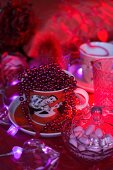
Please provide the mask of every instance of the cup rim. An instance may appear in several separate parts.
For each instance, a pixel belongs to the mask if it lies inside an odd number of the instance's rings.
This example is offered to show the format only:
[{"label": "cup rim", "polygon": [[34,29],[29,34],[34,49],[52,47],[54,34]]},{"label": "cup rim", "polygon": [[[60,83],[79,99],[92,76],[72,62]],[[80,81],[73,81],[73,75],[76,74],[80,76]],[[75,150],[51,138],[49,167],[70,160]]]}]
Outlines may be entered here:
[{"label": "cup rim", "polygon": [[103,49],[105,52],[106,50],[106,54],[89,54],[86,52],[85,54],[84,46],[88,45],[88,43],[84,43],[80,45],[79,50],[80,53],[86,55],[90,57],[92,57],[99,58],[97,57],[102,56],[102,58],[108,57],[108,58],[112,56],[113,55],[109,54],[108,49],[107,51],[106,47],[99,46],[99,44],[102,45],[103,44],[104,45],[108,45],[112,47],[113,49],[113,44],[112,44],[108,42],[104,42],[94,41],[89,42],[97,48],[99,48],[99,47]]}]

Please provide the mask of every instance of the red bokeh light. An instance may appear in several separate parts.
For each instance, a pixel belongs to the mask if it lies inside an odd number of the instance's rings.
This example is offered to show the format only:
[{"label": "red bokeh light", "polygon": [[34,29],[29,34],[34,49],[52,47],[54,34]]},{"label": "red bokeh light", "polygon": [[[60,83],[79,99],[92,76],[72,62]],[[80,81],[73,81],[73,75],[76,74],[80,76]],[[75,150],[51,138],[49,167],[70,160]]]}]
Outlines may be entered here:
[{"label": "red bokeh light", "polygon": [[97,35],[99,40],[103,42],[107,42],[108,40],[108,34],[107,30],[103,29],[99,31],[98,31]]}]

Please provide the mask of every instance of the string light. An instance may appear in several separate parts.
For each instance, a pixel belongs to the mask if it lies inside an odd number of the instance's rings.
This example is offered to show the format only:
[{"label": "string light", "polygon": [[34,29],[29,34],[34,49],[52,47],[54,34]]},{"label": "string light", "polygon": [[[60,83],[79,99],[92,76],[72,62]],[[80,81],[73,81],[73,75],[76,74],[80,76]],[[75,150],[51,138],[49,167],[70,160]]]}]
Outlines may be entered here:
[{"label": "string light", "polygon": [[19,95],[13,95],[10,99],[11,101],[15,100],[18,96]]},{"label": "string light", "polygon": [[[59,159],[60,155],[59,152],[56,151],[50,147],[46,146],[43,142],[37,139],[31,139],[25,142],[24,143],[23,147],[18,146],[14,146],[11,151],[11,152],[3,154],[0,155],[0,157],[9,156],[13,156],[13,158],[17,161],[22,163],[20,164],[24,167],[22,168],[25,169],[29,167],[31,169],[51,169],[51,168],[55,169],[57,165],[58,164],[56,164]],[[32,157],[32,163],[29,161],[28,161],[30,154]],[[38,160],[37,158],[38,155]]]},{"label": "string light", "polygon": [[82,78],[83,74],[83,70],[80,66],[80,68],[78,68],[77,73],[78,77],[81,78]]},{"label": "string light", "polygon": [[11,125],[7,131],[8,134],[12,136],[15,136],[17,133],[19,129],[19,127],[17,126]]},{"label": "string light", "polygon": [[14,146],[12,149],[12,151],[8,153],[2,154],[0,154],[0,157],[9,156],[13,155],[15,159],[19,159],[21,157],[23,150],[24,149],[18,146]]},{"label": "string light", "polygon": [[13,155],[15,159],[19,159],[21,157],[23,150],[24,149],[18,146],[14,146],[12,149]]},{"label": "string light", "polygon": [[11,83],[12,86],[18,84],[19,81],[17,80],[15,80],[12,82]]}]

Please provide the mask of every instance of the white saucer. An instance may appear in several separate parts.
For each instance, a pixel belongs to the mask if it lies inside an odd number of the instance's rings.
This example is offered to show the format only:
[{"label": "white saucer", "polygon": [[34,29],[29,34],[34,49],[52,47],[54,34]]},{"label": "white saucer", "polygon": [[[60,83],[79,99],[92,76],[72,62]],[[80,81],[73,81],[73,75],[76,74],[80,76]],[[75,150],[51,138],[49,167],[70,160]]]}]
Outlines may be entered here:
[{"label": "white saucer", "polygon": [[[37,134],[33,131],[29,130],[26,128],[24,128],[29,126],[27,125],[24,126],[26,127],[22,127],[17,123],[19,122],[16,122],[15,118],[15,114],[16,110],[20,104],[20,101],[18,96],[10,105],[9,108],[9,114],[8,112],[9,118],[13,125],[14,124],[17,128],[19,125],[20,128],[19,129],[24,132],[30,135],[34,135]],[[39,134],[43,137],[54,137],[62,135],[61,134],[61,132],[56,132],[58,133],[41,133]],[[22,116],[21,112],[20,115],[21,116]],[[24,115],[23,118],[24,120]]]},{"label": "white saucer", "polygon": [[77,82],[77,86],[81,88],[82,88],[88,92],[93,93],[94,93],[93,83],[92,82],[90,83],[86,82],[83,77],[82,70],[82,68],[80,64],[73,64],[73,66],[72,64],[68,70],[69,72],[73,74]]}]

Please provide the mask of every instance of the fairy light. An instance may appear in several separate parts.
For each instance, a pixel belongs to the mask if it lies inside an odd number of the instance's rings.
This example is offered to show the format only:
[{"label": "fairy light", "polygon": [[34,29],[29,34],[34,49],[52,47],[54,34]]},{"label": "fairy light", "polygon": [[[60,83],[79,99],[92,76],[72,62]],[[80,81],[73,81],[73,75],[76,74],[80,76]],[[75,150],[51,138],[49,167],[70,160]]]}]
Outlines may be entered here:
[{"label": "fairy light", "polygon": [[18,146],[14,146],[12,149],[12,152],[15,159],[19,159],[21,157],[23,150],[24,149]]},{"label": "fairy light", "polygon": [[10,99],[13,101],[14,100],[19,97],[17,95],[13,95]]},{"label": "fairy light", "polygon": [[84,69],[80,68],[77,70],[77,74],[80,76],[82,76],[83,72],[83,70]]},{"label": "fairy light", "polygon": [[21,157],[23,150],[24,149],[18,146],[14,146],[12,149],[12,151],[8,153],[0,154],[0,157],[11,156],[13,155],[15,159],[19,159]]},{"label": "fairy light", "polygon": [[[25,142],[24,141],[23,147],[17,146],[13,146],[10,152],[8,153],[0,154],[0,157],[10,156],[14,156],[13,157],[17,162],[21,160],[19,159],[23,160],[23,158],[25,158],[26,154],[28,154],[32,156],[32,160],[37,163],[37,169],[51,169],[56,168],[57,164],[56,163],[58,160],[60,156],[59,152],[58,152],[51,148],[45,145],[42,141],[34,139],[31,139],[29,140]],[[23,169],[25,169],[25,167],[29,169],[29,168],[31,169],[35,169],[36,166],[34,165],[33,167],[33,164],[29,164],[26,160],[26,158],[24,161],[24,165],[22,162],[23,166]],[[38,161],[35,156],[36,153],[36,156],[40,157],[40,158]],[[33,156],[32,154],[33,152]]]},{"label": "fairy light", "polygon": [[11,125],[7,131],[8,134],[12,136],[15,136],[17,133],[19,129],[19,127],[17,126]]},{"label": "fairy light", "polygon": [[15,85],[18,84],[19,81],[18,80],[14,80],[11,84],[11,85]]}]

